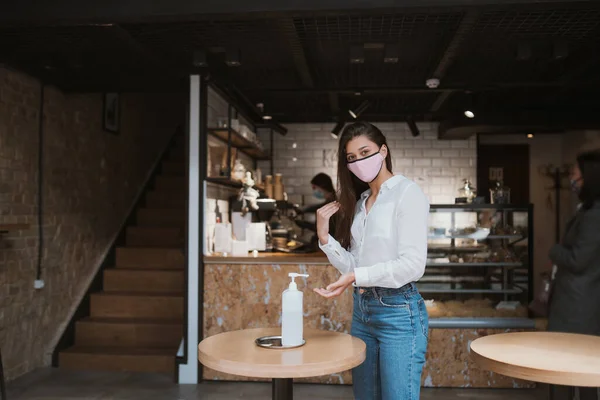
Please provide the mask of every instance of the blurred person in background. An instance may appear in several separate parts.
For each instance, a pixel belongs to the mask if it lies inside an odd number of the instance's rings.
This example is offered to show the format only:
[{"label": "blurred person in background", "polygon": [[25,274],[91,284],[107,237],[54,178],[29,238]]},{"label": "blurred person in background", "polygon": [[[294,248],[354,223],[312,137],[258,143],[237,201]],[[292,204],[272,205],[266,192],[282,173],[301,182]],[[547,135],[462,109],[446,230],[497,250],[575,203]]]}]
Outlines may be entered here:
[{"label": "blurred person in background", "polygon": [[[574,333],[600,336],[600,149],[580,153],[571,173],[571,184],[573,191],[577,193],[580,203],[577,213],[566,226],[566,232],[561,243],[553,246],[550,252],[550,258],[557,268],[550,303],[548,330],[554,332]],[[551,386],[553,400],[573,399],[574,389],[562,386]],[[598,400],[598,390],[594,388],[579,388],[579,400]]]}]

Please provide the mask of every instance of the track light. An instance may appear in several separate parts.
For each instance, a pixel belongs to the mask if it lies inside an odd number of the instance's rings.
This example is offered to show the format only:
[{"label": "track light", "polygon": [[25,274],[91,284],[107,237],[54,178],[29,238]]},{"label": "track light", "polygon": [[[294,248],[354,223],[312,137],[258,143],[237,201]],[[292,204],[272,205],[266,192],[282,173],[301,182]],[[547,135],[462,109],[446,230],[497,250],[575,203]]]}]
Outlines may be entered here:
[{"label": "track light", "polygon": [[475,103],[474,98],[474,93],[470,91],[466,91],[465,94],[466,94],[465,109],[464,114],[467,118],[471,119],[475,118],[474,103]]},{"label": "track light", "polygon": [[364,46],[360,45],[352,45],[350,48],[350,63],[355,64],[360,64],[364,63],[365,59],[364,54]]},{"label": "track light", "polygon": [[384,59],[384,63],[398,63],[399,59],[399,46],[396,44],[387,44],[385,47]]},{"label": "track light", "polygon": [[272,120],[272,116],[265,113],[265,110],[264,103],[257,103],[256,106],[260,113],[263,114],[262,119],[265,120]]},{"label": "track light", "polygon": [[352,118],[356,119],[368,108],[370,104],[368,100],[364,100],[355,110],[349,110],[349,114],[353,117]]},{"label": "track light", "polygon": [[517,60],[521,61],[525,61],[530,59],[532,56],[532,49],[530,44],[525,42],[522,42],[518,44],[517,51]]},{"label": "track light", "polygon": [[534,134],[530,133],[528,135],[527,133],[527,138],[530,139],[534,138]]},{"label": "track light", "polygon": [[208,66],[207,57],[206,52],[203,50],[197,50],[193,52],[193,59],[192,63],[194,67],[204,67]]},{"label": "track light", "polygon": [[236,48],[229,48],[227,49],[226,50],[226,57],[225,62],[227,66],[232,67],[237,67],[241,65],[241,63],[240,50]]},{"label": "track light", "polygon": [[420,134],[420,132],[415,122],[412,118],[408,118],[406,122],[410,130],[413,137],[418,137]]},{"label": "track light", "polygon": [[558,60],[563,59],[567,57],[569,53],[568,43],[564,40],[560,40],[554,43],[553,52],[554,59]]},{"label": "track light", "polygon": [[339,135],[345,124],[344,121],[341,121],[337,123],[331,131],[331,134],[332,138],[336,139],[340,136]]}]

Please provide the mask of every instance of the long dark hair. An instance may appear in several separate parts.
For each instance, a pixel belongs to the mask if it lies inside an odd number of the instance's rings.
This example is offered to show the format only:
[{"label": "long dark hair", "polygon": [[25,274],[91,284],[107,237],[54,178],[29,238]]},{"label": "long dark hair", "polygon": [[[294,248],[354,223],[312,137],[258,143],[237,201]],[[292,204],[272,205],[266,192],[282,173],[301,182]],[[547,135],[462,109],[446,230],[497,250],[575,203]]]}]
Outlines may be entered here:
[{"label": "long dark hair", "polygon": [[364,122],[355,122],[346,126],[340,138],[338,152],[338,181],[340,209],[336,216],[336,238],[344,248],[349,249],[351,242],[351,228],[357,202],[363,192],[369,188],[368,184],[361,181],[352,173],[349,170],[347,166],[346,147],[351,140],[360,136],[364,136],[381,148],[384,144],[388,149],[387,156],[385,162],[387,169],[392,173],[392,162],[391,153],[385,137],[379,129],[370,123]]},{"label": "long dark hair", "polygon": [[580,153],[577,158],[577,163],[582,175],[583,181],[583,185],[579,194],[582,205],[582,209],[586,210],[591,208],[596,201],[600,201],[600,150],[593,150]]}]

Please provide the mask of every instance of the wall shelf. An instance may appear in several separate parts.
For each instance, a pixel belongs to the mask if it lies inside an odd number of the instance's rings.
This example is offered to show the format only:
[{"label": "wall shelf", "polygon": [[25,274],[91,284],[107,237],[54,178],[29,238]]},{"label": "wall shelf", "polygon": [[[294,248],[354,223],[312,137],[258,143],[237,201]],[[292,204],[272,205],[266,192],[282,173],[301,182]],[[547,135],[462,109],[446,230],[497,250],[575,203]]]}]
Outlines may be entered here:
[{"label": "wall shelf", "polygon": [[[269,160],[270,156],[265,151],[233,129],[231,129],[231,146],[239,150],[250,157],[256,160]],[[209,128],[207,133],[221,140],[227,145],[229,133],[227,128]]]},{"label": "wall shelf", "polygon": [[[238,189],[242,188],[242,182],[230,179],[226,177],[207,177],[206,180],[207,182]],[[264,186],[262,185],[256,185],[255,183],[254,188],[260,190],[264,190]]]},{"label": "wall shelf", "polygon": [[442,267],[440,268],[449,267],[486,267],[484,268],[491,267],[508,267],[506,268],[515,267],[522,267],[524,263],[512,263],[492,262],[488,262],[472,263],[466,262],[464,263],[427,263],[426,266],[429,267]]},{"label": "wall shelf", "polygon": [[438,204],[430,206],[430,211],[457,212],[479,211],[492,210],[501,211],[505,211],[528,212],[529,205],[498,204],[472,204]]},{"label": "wall shelf", "polygon": [[518,288],[506,289],[462,289],[458,288],[444,289],[430,289],[421,287],[417,282],[418,291],[422,293],[437,294],[454,294],[458,293],[465,294],[496,294],[513,295],[522,293],[522,290]]}]

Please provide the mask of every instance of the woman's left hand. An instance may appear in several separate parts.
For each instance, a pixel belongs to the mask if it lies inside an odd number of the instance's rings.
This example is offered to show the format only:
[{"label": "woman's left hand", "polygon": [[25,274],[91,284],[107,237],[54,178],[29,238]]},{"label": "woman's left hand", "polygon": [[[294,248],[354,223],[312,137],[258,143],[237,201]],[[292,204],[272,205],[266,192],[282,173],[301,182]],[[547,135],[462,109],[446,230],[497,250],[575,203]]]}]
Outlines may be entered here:
[{"label": "woman's left hand", "polygon": [[344,274],[335,282],[329,285],[325,289],[319,288],[313,289],[313,291],[326,298],[331,298],[340,296],[346,289],[349,286],[355,281],[355,276],[353,272],[352,273]]}]

